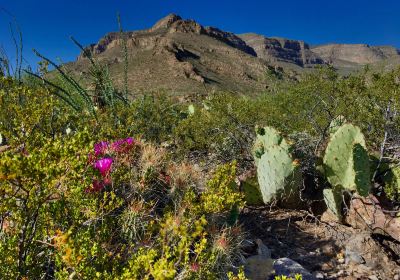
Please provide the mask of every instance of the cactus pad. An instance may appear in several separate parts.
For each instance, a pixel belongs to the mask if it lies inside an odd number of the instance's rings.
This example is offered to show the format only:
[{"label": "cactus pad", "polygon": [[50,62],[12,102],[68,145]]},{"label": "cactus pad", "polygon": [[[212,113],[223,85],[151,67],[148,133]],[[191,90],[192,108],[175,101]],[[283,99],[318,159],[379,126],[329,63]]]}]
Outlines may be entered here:
[{"label": "cactus pad", "polygon": [[347,122],[344,116],[340,115],[333,119],[330,124],[328,130],[331,136],[332,135],[341,127],[341,126]]},{"label": "cactus pad", "polygon": [[252,150],[253,156],[257,164],[259,160],[264,153],[265,149],[272,146],[277,145],[282,147],[289,151],[290,146],[281,134],[280,132],[275,129],[271,127],[256,127],[256,140]]},{"label": "cactus pad", "polygon": [[343,199],[342,194],[342,190],[340,187],[336,187],[333,189],[324,189],[323,192],[323,197],[328,209],[329,209],[337,216],[340,221],[343,219],[342,208]]},{"label": "cactus pad", "polygon": [[292,158],[285,148],[276,145],[266,148],[258,163],[257,172],[258,180],[264,203],[269,203],[276,200],[289,200],[289,198],[298,193],[298,188],[301,177],[301,174],[298,167],[293,162]]},{"label": "cactus pad", "polygon": [[342,186],[345,190],[356,191],[361,195],[364,196],[368,195],[370,188],[370,177],[369,158],[366,150],[364,137],[359,128],[350,124],[345,124],[338,129],[331,137],[330,141],[326,149],[323,161],[324,165],[325,173],[329,182],[333,187]]}]

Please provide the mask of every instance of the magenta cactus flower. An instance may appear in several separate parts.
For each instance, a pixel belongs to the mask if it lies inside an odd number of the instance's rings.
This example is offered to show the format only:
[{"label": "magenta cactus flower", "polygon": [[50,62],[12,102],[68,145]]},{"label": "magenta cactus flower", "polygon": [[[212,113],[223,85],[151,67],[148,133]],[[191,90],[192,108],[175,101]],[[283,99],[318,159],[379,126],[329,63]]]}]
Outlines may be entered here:
[{"label": "magenta cactus flower", "polygon": [[111,158],[103,158],[99,160],[97,160],[94,164],[94,168],[98,170],[99,170],[100,174],[104,177],[108,174],[111,168],[113,161],[113,159]]},{"label": "magenta cactus flower", "polygon": [[94,148],[95,156],[104,155],[106,152],[109,146],[109,143],[105,141],[101,141],[103,142],[96,143],[94,146]]},{"label": "magenta cactus flower", "polygon": [[127,138],[125,140],[128,145],[133,145],[134,143],[134,139],[131,137]]},{"label": "magenta cactus flower", "polygon": [[94,180],[91,187],[88,188],[84,191],[87,193],[92,193],[101,191],[104,187],[105,186],[103,182],[96,180]]},{"label": "magenta cactus flower", "polygon": [[123,152],[130,148],[134,143],[134,142],[133,138],[129,137],[130,138],[122,139],[118,140],[112,143],[111,145],[111,149],[115,152]]}]

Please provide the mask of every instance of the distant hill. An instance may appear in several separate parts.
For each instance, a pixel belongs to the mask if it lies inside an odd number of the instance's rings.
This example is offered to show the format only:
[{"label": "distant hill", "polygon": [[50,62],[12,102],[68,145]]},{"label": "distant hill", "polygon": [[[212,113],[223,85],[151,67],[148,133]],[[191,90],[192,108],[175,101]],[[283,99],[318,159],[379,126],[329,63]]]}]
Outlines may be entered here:
[{"label": "distant hill", "polygon": [[[250,94],[259,92],[268,87],[267,70],[272,68],[276,71],[284,71],[286,76],[294,76],[304,71],[308,71],[318,65],[331,64],[339,70],[346,72],[354,71],[368,64],[377,65],[381,67],[387,63],[400,64],[400,55],[398,50],[391,46],[373,47],[363,44],[333,44],[311,47],[303,41],[267,37],[253,33],[237,35],[214,27],[205,27],[192,20],[184,20],[180,16],[172,14],[160,20],[150,29],[140,31],[126,32],[129,61],[128,76],[130,89],[134,92],[144,92],[164,90],[179,95],[184,94],[196,94],[213,90],[223,90]],[[90,45],[87,49],[100,61],[108,65],[111,76],[120,87],[123,82],[123,52],[121,34],[116,32],[106,34],[97,44]],[[67,64],[68,68],[84,79],[88,76],[89,61],[81,54],[76,61]]]}]

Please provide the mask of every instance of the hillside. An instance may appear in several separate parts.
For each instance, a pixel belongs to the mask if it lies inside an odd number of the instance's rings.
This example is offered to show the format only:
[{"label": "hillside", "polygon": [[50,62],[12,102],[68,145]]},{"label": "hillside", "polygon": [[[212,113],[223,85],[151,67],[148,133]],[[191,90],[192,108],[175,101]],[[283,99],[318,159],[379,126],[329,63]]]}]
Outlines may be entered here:
[{"label": "hillside", "polygon": [[[128,70],[128,79],[129,89],[137,93],[162,90],[180,95],[202,94],[215,90],[220,90],[250,94],[260,92],[268,87],[267,68],[285,72],[284,77],[297,77],[302,73],[320,65],[332,65],[342,73],[349,73],[360,69],[367,64],[382,68],[399,64],[400,60],[399,51],[393,47],[387,46],[375,47],[363,44],[331,44],[313,47],[303,41],[280,38],[271,38],[252,33],[237,35],[212,27],[205,27],[192,20],[184,20],[180,16],[172,14],[160,19],[151,29],[124,33],[127,43],[129,65]],[[122,86],[124,69],[123,56],[123,41],[119,32],[113,32],[106,35],[96,43],[86,48],[94,55],[96,59],[108,65],[111,76],[118,86]],[[81,54],[76,61],[68,64],[69,69],[87,81],[89,61]]]},{"label": "hillside", "polygon": [[[257,92],[265,88],[263,76],[267,68],[267,63],[256,57],[254,50],[245,43],[242,39],[231,33],[221,31],[215,28],[205,27],[191,20],[182,20],[179,16],[169,15],[158,22],[151,28],[147,30],[126,33],[128,38],[127,43],[129,55],[129,87],[135,92],[163,90],[180,93],[193,94],[214,88],[237,92]],[[118,85],[122,85],[123,61],[122,41],[119,33],[109,33],[96,44],[89,47],[97,59],[106,63],[109,67],[112,76]],[[81,55],[76,62],[69,64],[73,69],[84,76],[87,72],[89,61]]]}]

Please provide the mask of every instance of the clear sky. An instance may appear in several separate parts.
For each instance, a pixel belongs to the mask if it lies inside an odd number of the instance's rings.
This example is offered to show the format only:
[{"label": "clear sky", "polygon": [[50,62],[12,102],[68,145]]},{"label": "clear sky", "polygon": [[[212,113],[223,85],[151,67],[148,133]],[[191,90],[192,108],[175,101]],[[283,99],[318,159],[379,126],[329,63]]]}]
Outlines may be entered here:
[{"label": "clear sky", "polygon": [[[72,61],[79,54],[79,50],[68,40],[71,34],[84,45],[96,42],[107,32],[117,30],[116,13],[120,12],[124,29],[129,30],[145,29],[151,26],[160,18],[170,13],[176,13],[185,18],[193,19],[204,25],[214,26],[224,30],[236,33],[254,32],[268,36],[275,36],[303,40],[311,44],[320,44],[333,42],[342,43],[366,43],[372,45],[393,45],[400,48],[400,0],[390,0],[332,0],[328,1],[322,0],[295,1],[291,0],[280,1],[256,0],[204,0],[200,1],[186,0],[68,0],[0,0],[0,9],[4,9],[15,16],[23,32],[24,42],[24,55],[29,64],[35,64],[37,60],[30,49],[35,48],[52,59],[59,58],[63,61]],[[13,18],[0,10],[0,42],[11,56],[15,55],[9,29],[9,23]]]}]

